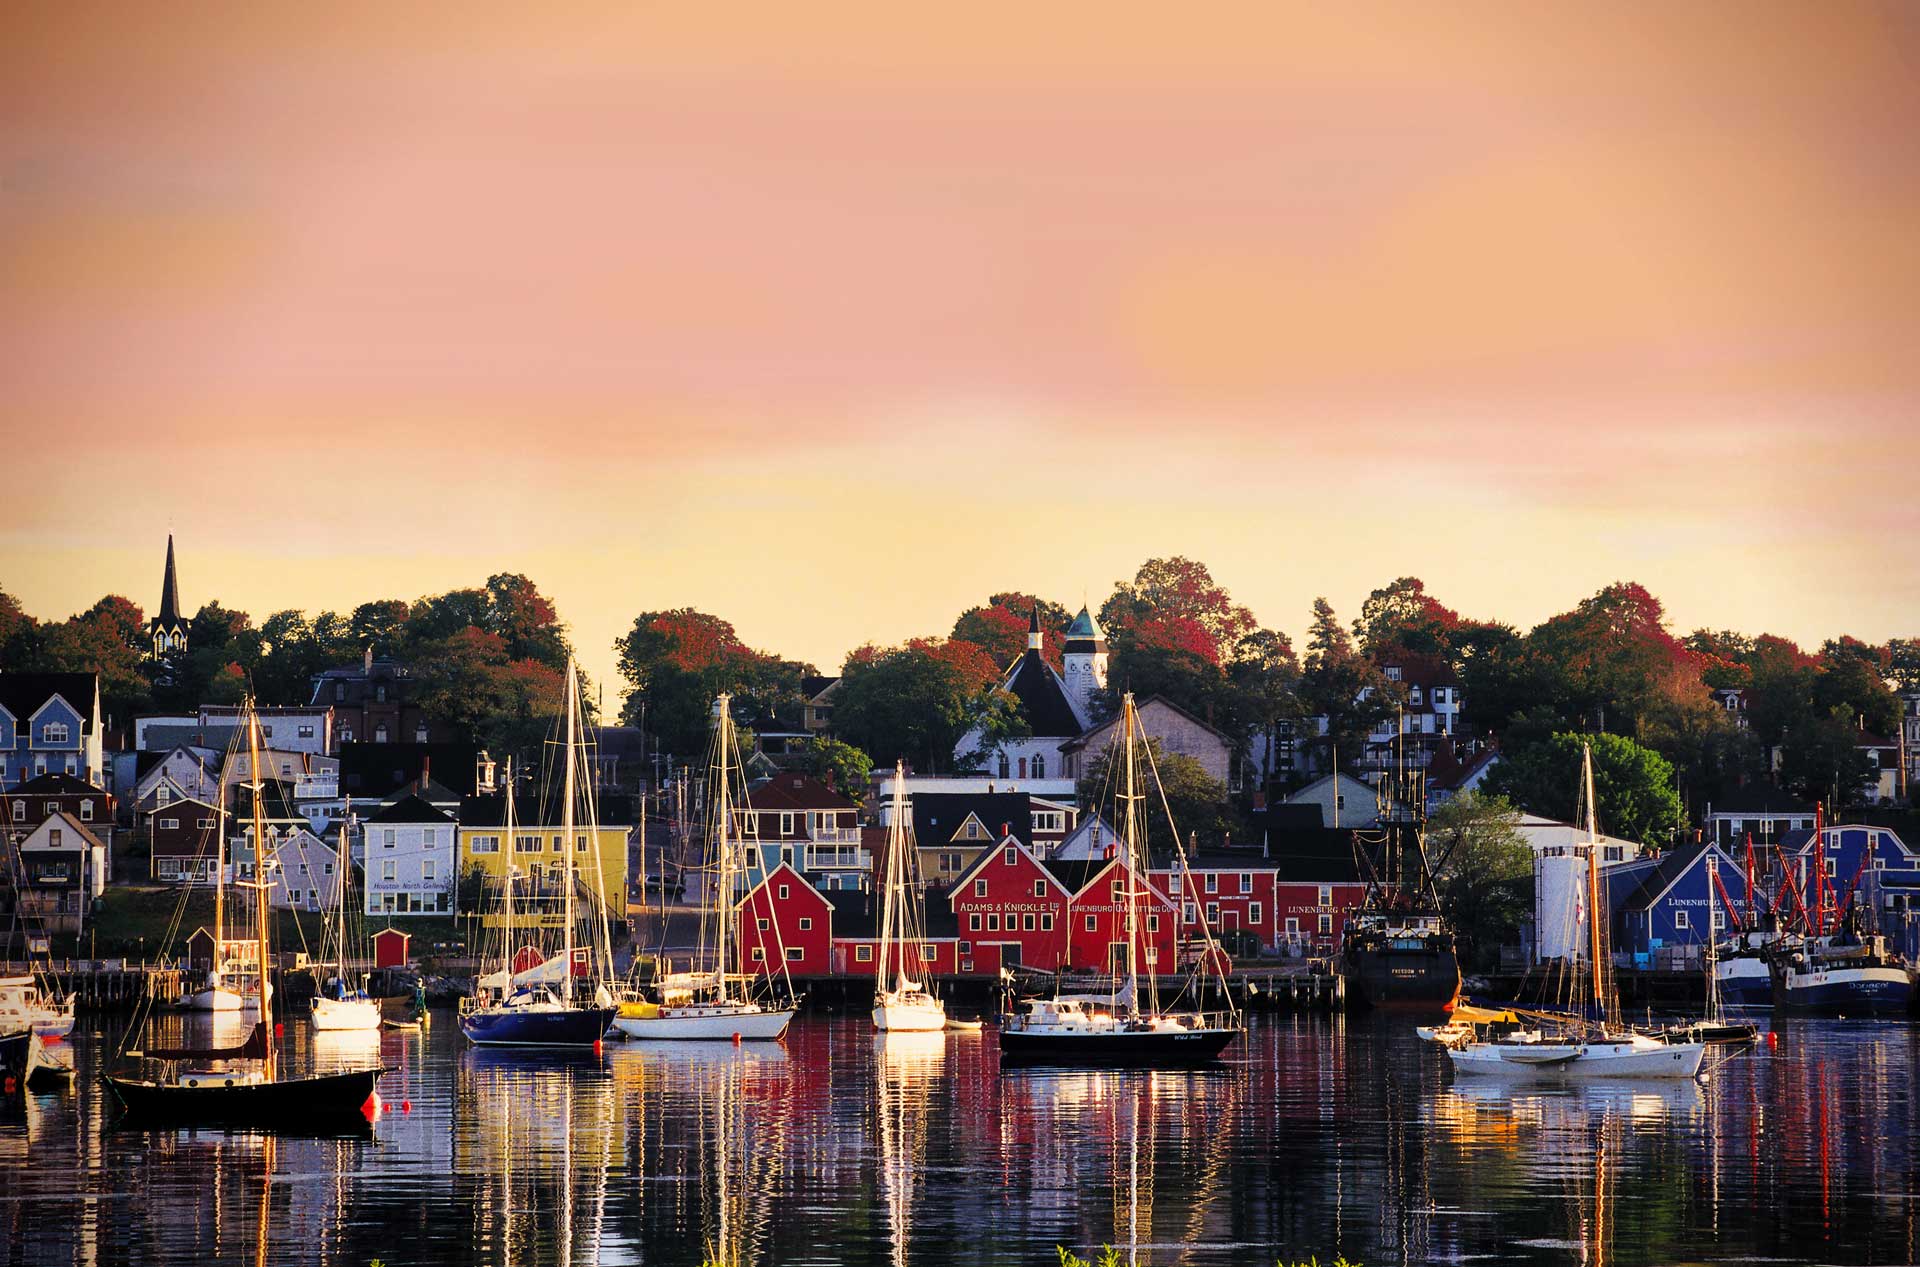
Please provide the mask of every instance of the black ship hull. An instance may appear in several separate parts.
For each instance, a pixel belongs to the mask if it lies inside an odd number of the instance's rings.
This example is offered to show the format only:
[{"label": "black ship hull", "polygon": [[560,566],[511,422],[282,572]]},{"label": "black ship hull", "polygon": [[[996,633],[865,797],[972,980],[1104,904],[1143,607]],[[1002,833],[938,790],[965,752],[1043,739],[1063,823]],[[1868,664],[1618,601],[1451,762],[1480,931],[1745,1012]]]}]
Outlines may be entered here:
[{"label": "black ship hull", "polygon": [[1231,1028],[1166,1031],[1066,1033],[1011,1030],[1003,1027],[999,1033],[1003,1064],[1079,1064],[1179,1065],[1205,1063],[1216,1059],[1241,1031]]},{"label": "black ship hull", "polygon": [[362,1125],[384,1067],[351,1072],[256,1083],[237,1081],[232,1085],[187,1086],[120,1077],[107,1077],[108,1085],[130,1120],[145,1124],[228,1126],[311,1131],[323,1124],[350,1124],[357,1117]]},{"label": "black ship hull", "polygon": [[1428,1012],[1450,1012],[1457,1002],[1462,982],[1457,957],[1450,948],[1395,949],[1366,947],[1345,949],[1340,964],[1349,1003],[1363,1008]]}]

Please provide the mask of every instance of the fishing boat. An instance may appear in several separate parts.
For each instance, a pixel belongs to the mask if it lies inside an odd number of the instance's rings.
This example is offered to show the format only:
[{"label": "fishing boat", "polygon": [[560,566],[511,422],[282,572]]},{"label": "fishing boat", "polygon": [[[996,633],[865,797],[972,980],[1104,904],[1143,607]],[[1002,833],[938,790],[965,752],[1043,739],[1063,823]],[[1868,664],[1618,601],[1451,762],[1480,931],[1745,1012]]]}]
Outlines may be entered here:
[{"label": "fishing boat", "polygon": [[[1403,770],[1381,784],[1387,819],[1376,832],[1356,832],[1355,851],[1367,880],[1366,894],[1345,923],[1335,969],[1344,977],[1346,998],[1358,1006],[1386,1010],[1445,1012],[1456,1006],[1462,983],[1455,938],[1443,916],[1434,877],[1437,870],[1426,854],[1423,823],[1425,800],[1416,776]],[[1376,853],[1362,848],[1370,841],[1379,845]]]},{"label": "fishing boat", "polygon": [[923,923],[918,906],[917,856],[905,803],[905,763],[897,762],[893,787],[892,824],[889,831],[884,867],[878,954],[876,1001],[871,1014],[877,1030],[895,1032],[937,1032],[946,1028],[945,1006],[917,978],[914,968],[925,966]]},{"label": "fishing boat", "polygon": [[[280,1071],[274,1029],[263,1011],[248,1040],[237,1048],[150,1047],[122,1052],[124,1057],[160,1065],[151,1075],[119,1074],[105,1078],[111,1093],[132,1120],[153,1124],[167,1123],[309,1129],[317,1123],[363,1113],[375,1105],[376,1084],[385,1071],[380,1065],[320,1075],[289,1076]],[[254,896],[256,962],[262,969],[272,962],[270,880],[264,852],[252,887]],[[254,840],[266,840],[260,805],[260,741],[258,717],[249,696],[242,715],[251,757]],[[129,1038],[138,1032],[137,1024],[128,1029]]]},{"label": "fishing boat", "polygon": [[1780,938],[1767,948],[1772,996],[1776,1011],[1835,1017],[1899,1016],[1907,1013],[1913,998],[1913,981],[1905,961],[1878,932],[1872,931],[1853,899],[1861,878],[1871,861],[1870,853],[1863,853],[1859,868],[1845,893],[1828,893],[1838,886],[1829,884],[1822,807],[1816,807],[1811,866],[1812,905],[1799,901],[1804,934]]},{"label": "fishing boat", "polygon": [[700,936],[702,956],[711,947],[713,970],[669,974],[655,984],[656,1000],[633,999],[620,1004],[613,1028],[627,1038],[640,1041],[772,1041],[781,1038],[798,1009],[789,984],[787,1003],[753,997],[751,987],[762,979],[747,973],[743,950],[734,934],[736,874],[741,874],[739,825],[735,805],[745,800],[744,779],[729,694],[716,698],[713,749],[709,782],[709,838],[713,843],[713,863]]},{"label": "fishing boat", "polygon": [[1587,828],[1587,875],[1583,918],[1587,926],[1587,956],[1576,1013],[1543,1019],[1538,1026],[1455,1043],[1445,1049],[1456,1073],[1510,1077],[1603,1078],[1691,1078],[1698,1073],[1706,1048],[1699,1042],[1672,1042],[1628,1029],[1615,1019],[1619,1014],[1603,914],[1607,909],[1598,880],[1599,840],[1590,747],[1583,750],[1582,786]]},{"label": "fishing boat", "polygon": [[311,1003],[311,1020],[314,1030],[322,1032],[362,1032],[380,1030],[382,1023],[380,1003],[368,995],[364,974],[356,978],[350,965],[356,946],[351,936],[348,899],[353,871],[348,844],[354,821],[350,815],[341,833],[343,866],[336,890],[335,908],[323,936],[323,959],[330,953],[335,972],[323,982]]},{"label": "fishing boat", "polygon": [[[1198,921],[1200,953],[1178,996],[1166,1008],[1159,1004],[1157,975],[1141,975],[1143,907],[1152,896],[1141,884],[1146,872],[1146,796],[1141,790],[1141,753],[1160,806],[1166,810],[1177,868],[1185,892],[1196,891],[1177,827],[1173,824],[1150,747],[1140,741],[1139,722],[1132,693],[1121,696],[1120,770],[1108,767],[1117,823],[1121,824],[1117,848],[1126,880],[1114,882],[1126,932],[1124,972],[1115,972],[1108,994],[1063,994],[1027,1000],[1001,1022],[998,1037],[1004,1063],[1035,1062],[1150,1064],[1210,1061],[1245,1031],[1224,979],[1226,960],[1203,914]],[[1207,1013],[1197,1007],[1205,973],[1220,974],[1219,988],[1228,1005],[1224,1011]],[[1180,1007],[1191,991],[1192,1002]]]},{"label": "fishing boat", "polygon": [[42,1035],[59,1038],[70,1034],[75,1020],[74,999],[70,996],[62,999],[51,996],[34,974],[0,978],[0,1032],[10,1032],[18,1028],[25,1028]]},{"label": "fishing boat", "polygon": [[[589,948],[576,946],[576,887],[580,879],[575,849],[568,849],[560,871],[561,915],[558,952],[549,956],[514,944],[520,930],[515,915],[516,870],[510,866],[504,876],[499,968],[477,980],[474,996],[461,1000],[459,1022],[463,1035],[475,1046],[538,1048],[598,1048],[616,1011],[604,982],[582,999],[582,968],[592,969]],[[580,726],[577,673],[569,656],[564,701],[564,771],[562,797],[562,841],[575,842]],[[511,761],[507,767],[505,840],[515,841],[514,789]]]}]

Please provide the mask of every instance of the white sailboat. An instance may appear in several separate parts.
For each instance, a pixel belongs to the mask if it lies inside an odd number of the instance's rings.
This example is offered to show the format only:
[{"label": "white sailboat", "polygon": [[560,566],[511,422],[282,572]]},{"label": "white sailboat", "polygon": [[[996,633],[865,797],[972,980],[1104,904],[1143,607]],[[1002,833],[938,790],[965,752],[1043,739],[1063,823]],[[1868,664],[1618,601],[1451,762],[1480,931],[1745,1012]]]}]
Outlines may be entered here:
[{"label": "white sailboat", "polygon": [[664,977],[658,984],[659,1002],[629,1001],[620,1005],[613,1021],[614,1028],[630,1039],[645,1041],[778,1040],[798,1010],[796,1004],[770,1005],[748,996],[744,988],[749,979],[732,927],[735,916],[734,881],[741,844],[735,810],[736,789],[744,800],[743,776],[728,694],[717,698],[711,785],[712,824],[710,837],[715,846],[715,885],[708,894],[710,927],[703,929],[702,940],[714,946],[714,970]]},{"label": "white sailboat", "polygon": [[[61,997],[51,971],[51,959],[47,956],[47,973],[43,982],[38,968],[26,974],[0,977],[0,1034],[10,1034],[26,1029],[47,1038],[63,1038],[71,1032],[75,1018],[75,999],[71,994]],[[22,912],[16,904],[8,939],[8,945],[25,933],[31,959],[36,943],[43,954],[47,945],[29,929],[22,929]],[[0,832],[5,841],[8,867],[18,876],[24,869],[17,847],[21,837],[12,829]],[[8,796],[0,784],[0,821],[10,824],[15,821]]]},{"label": "white sailboat", "polygon": [[353,872],[349,839],[353,824],[351,815],[342,830],[339,880],[336,886],[336,904],[324,938],[337,971],[312,1001],[311,1019],[314,1030],[324,1032],[354,1032],[377,1031],[382,1023],[378,1001],[367,996],[364,973],[356,979],[350,965],[355,944],[349,935],[348,893]]},{"label": "white sailboat", "polygon": [[1476,1039],[1447,1046],[1446,1051],[1457,1073],[1517,1077],[1594,1078],[1598,1077],[1691,1078],[1699,1072],[1705,1048],[1700,1042],[1667,1042],[1629,1030],[1615,1021],[1618,1009],[1602,914],[1607,908],[1598,880],[1599,841],[1590,748],[1583,751],[1582,791],[1585,801],[1588,836],[1585,917],[1588,927],[1588,971],[1582,976],[1587,997],[1581,1001],[1594,1019],[1543,1021],[1543,1027],[1509,1032],[1495,1038]]},{"label": "white sailboat", "polygon": [[[270,1007],[272,985],[264,980],[256,965],[232,954],[237,943],[229,943],[226,933],[226,812],[223,804],[216,818],[215,912],[213,928],[213,959],[204,985],[185,994],[179,1004],[186,1011],[230,1013],[262,1012],[262,996]],[[265,842],[255,837],[256,878],[264,878],[267,853]],[[256,774],[249,788],[257,799],[265,782]]]},{"label": "white sailboat", "polygon": [[925,962],[917,880],[917,853],[907,821],[904,763],[897,763],[893,789],[893,821],[889,832],[883,882],[875,1004],[872,1014],[876,1030],[892,1032],[941,1032],[947,1023],[944,1006],[918,979],[915,969]]}]

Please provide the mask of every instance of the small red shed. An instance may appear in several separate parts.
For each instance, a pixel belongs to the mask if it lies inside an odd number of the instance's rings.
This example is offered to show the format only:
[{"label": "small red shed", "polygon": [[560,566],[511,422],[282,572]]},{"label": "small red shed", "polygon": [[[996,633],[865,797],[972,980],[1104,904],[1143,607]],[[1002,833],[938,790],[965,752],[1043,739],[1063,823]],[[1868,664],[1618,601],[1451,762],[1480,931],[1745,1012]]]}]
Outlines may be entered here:
[{"label": "small red shed", "polygon": [[375,963],[376,968],[400,968],[408,966],[410,934],[394,928],[386,928],[372,935]]}]

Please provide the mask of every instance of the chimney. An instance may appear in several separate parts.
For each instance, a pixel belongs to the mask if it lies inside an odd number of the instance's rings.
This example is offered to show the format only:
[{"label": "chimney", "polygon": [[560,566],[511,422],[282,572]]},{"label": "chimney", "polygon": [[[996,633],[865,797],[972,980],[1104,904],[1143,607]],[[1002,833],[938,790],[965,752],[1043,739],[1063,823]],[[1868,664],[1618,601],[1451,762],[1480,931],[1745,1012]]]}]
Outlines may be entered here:
[{"label": "chimney", "polygon": [[424,795],[430,781],[430,764],[431,758],[430,754],[423,754],[421,774],[419,780],[419,792]]}]

